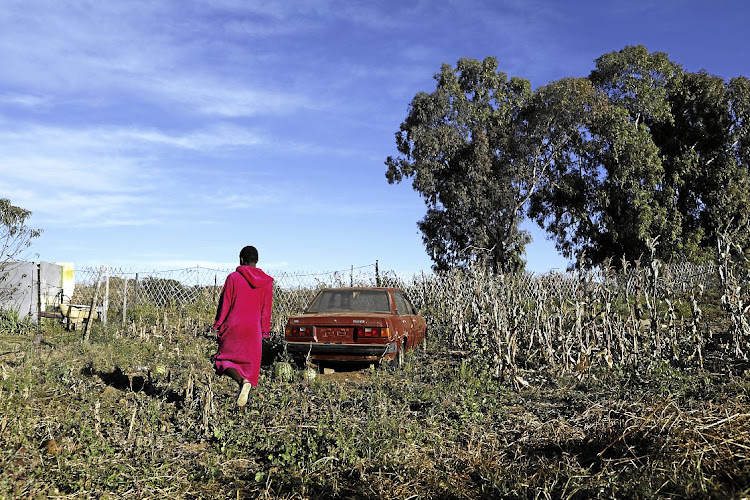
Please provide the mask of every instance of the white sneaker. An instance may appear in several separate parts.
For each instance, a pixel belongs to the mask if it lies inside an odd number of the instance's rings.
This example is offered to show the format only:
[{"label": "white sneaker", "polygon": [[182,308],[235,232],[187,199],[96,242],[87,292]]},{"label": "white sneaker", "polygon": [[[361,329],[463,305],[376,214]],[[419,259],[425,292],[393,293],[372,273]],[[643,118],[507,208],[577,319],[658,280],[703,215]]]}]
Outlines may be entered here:
[{"label": "white sneaker", "polygon": [[237,402],[238,406],[242,407],[246,405],[248,401],[249,394],[251,390],[252,386],[249,382],[243,382],[237,398]]}]

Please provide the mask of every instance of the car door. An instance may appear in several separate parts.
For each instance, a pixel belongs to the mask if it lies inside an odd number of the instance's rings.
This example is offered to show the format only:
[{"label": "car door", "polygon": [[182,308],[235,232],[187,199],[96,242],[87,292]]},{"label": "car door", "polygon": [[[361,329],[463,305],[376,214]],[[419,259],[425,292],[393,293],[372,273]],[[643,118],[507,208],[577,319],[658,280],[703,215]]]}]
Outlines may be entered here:
[{"label": "car door", "polygon": [[415,346],[423,341],[425,337],[426,333],[427,326],[426,321],[419,313],[417,309],[409,300],[405,295],[404,299],[411,310],[413,319],[412,323],[413,327],[413,333],[414,333],[412,342]]},{"label": "car door", "polygon": [[407,343],[404,347],[406,351],[410,349],[414,346],[412,345],[420,339],[417,338],[419,334],[415,315],[415,311],[413,307],[406,298],[403,293],[399,291],[394,291],[394,299],[396,307],[396,312],[398,319],[402,324]]}]

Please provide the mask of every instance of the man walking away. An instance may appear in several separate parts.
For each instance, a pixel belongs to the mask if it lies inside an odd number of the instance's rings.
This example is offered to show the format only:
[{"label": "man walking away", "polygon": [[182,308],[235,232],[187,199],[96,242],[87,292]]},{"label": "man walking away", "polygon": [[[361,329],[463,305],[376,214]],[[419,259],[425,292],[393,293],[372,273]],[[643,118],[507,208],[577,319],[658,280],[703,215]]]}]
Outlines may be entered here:
[{"label": "man walking away", "polygon": [[258,261],[258,252],[254,246],[245,246],[240,253],[240,265],[226,279],[218,305],[215,321],[211,328],[217,332],[218,351],[214,358],[214,366],[217,374],[230,376],[239,386],[237,400],[238,406],[246,406],[251,387],[257,387],[262,353],[262,338],[269,338],[273,293],[273,279],[256,266]]}]

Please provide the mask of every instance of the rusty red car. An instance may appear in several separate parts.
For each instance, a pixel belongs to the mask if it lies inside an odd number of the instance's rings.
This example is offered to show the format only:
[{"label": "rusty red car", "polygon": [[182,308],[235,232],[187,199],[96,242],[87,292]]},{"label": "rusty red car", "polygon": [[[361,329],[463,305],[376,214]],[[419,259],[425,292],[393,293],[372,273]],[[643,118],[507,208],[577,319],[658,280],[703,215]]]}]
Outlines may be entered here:
[{"label": "rusty red car", "polygon": [[362,362],[386,362],[395,367],[402,367],[405,353],[413,349],[424,340],[426,329],[425,319],[421,316],[402,290],[396,288],[378,287],[325,288],[317,293],[303,314],[289,317],[285,330],[286,351],[299,362],[308,359],[319,364],[323,361]]}]

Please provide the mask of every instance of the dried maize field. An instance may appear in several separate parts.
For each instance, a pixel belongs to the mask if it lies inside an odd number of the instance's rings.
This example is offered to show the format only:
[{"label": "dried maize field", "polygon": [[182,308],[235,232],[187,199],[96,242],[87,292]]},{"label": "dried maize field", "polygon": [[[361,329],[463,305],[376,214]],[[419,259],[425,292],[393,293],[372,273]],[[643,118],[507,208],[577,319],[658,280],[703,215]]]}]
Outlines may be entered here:
[{"label": "dried maize field", "polygon": [[[88,340],[49,321],[38,333],[36,325],[4,324],[0,344],[0,498],[456,498],[750,498],[750,330],[748,324],[748,267],[728,251],[718,265],[677,269],[655,261],[591,273],[495,276],[477,269],[405,280],[385,273],[383,283],[403,286],[428,320],[428,339],[399,370],[367,366],[306,379],[274,376],[284,355],[280,329],[270,341],[260,383],[244,410],[235,406],[235,383],[214,374],[209,359],[216,345],[209,332],[211,309],[132,306],[127,317],[92,326]],[[302,308],[288,300],[289,292],[279,288],[275,324]]]}]

